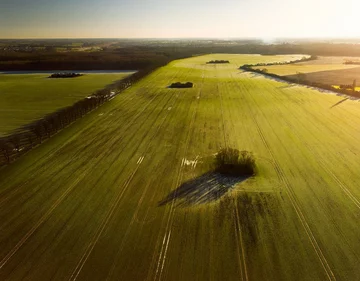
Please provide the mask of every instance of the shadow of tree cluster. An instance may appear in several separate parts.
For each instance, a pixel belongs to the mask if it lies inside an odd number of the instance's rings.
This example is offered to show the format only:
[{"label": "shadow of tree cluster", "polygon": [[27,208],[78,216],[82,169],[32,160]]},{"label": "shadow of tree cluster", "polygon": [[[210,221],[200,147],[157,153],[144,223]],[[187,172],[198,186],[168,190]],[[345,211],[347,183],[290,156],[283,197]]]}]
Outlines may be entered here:
[{"label": "shadow of tree cluster", "polygon": [[209,203],[217,200],[223,196],[232,188],[237,184],[245,180],[251,176],[225,176],[219,173],[215,172],[208,172],[196,178],[190,180],[180,185],[177,189],[173,191],[165,198],[159,202],[158,206],[163,206],[170,203],[174,203],[178,206],[185,206],[196,205],[200,204]]}]

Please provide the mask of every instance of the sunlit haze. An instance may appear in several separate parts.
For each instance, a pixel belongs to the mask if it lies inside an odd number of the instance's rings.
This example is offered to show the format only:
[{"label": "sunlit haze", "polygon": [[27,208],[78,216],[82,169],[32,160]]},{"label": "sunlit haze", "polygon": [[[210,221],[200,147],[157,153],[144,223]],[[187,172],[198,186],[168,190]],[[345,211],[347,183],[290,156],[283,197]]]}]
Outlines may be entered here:
[{"label": "sunlit haze", "polygon": [[305,0],[301,1],[289,0],[226,0],[219,1],[209,0],[124,0],[120,1],[110,0],[63,0],[59,1],[51,0],[1,0],[0,5],[0,38],[93,38],[176,38],[207,37],[211,38],[220,37],[224,38],[263,37],[269,38],[278,37],[360,37],[360,31],[358,27],[358,13],[360,6],[359,2],[352,0]]}]

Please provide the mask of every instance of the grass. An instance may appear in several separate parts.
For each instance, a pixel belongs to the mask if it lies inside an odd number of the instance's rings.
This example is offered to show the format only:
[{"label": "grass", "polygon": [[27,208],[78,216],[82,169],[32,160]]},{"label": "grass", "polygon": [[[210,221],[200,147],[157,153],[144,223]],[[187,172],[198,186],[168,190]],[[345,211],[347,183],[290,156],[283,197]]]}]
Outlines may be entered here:
[{"label": "grass", "polygon": [[55,111],[60,108],[68,106],[113,82],[126,77],[130,73],[120,73],[116,74],[87,74],[83,76],[72,79],[48,79],[49,74],[0,74],[0,136],[8,134],[22,126],[42,117],[47,114]]},{"label": "grass", "polygon": [[[266,56],[224,55],[203,56],[174,62],[152,74],[97,110],[88,115],[9,166],[0,170],[0,280],[251,280],[357,280],[359,275],[360,230],[357,223],[360,212],[359,167],[358,124],[360,117],[359,102],[348,100],[334,107],[343,98],[318,92],[305,87],[289,85],[237,70],[240,65],[256,61],[280,59]],[[254,152],[258,175],[234,186],[213,175],[207,175],[209,160],[222,147],[235,147]],[[194,81],[196,88],[174,91],[165,87],[175,80]],[[207,60],[227,59],[232,63],[225,65],[206,65]],[[173,197],[188,204],[173,203]]]}]

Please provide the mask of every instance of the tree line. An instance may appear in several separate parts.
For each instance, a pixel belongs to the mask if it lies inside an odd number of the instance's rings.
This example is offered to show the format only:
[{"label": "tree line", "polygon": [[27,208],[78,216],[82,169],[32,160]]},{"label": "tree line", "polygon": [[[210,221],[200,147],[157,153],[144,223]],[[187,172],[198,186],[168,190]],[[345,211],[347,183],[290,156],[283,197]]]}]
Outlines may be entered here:
[{"label": "tree line", "polygon": [[[253,64],[246,64],[241,67],[242,68],[249,68],[261,66],[266,66],[283,65],[292,64],[309,61],[316,60],[317,58],[317,56],[313,55],[309,57],[305,57],[305,56],[300,59],[290,61],[280,62],[261,63]],[[266,68],[264,71],[267,72]]]}]

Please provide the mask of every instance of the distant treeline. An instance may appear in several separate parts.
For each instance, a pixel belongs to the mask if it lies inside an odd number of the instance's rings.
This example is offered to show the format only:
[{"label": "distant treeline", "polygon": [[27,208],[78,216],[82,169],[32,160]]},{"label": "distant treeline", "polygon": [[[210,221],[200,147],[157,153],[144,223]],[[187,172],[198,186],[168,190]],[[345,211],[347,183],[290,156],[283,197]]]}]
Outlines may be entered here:
[{"label": "distant treeline", "polygon": [[182,83],[180,82],[174,82],[176,83],[172,83],[169,87],[170,88],[191,88],[193,87],[193,83],[191,82]]},{"label": "distant treeline", "polygon": [[[58,52],[52,48],[45,47],[43,50],[29,51],[21,51],[22,47],[18,51],[4,50],[0,51],[0,71],[33,70],[116,70],[134,70],[149,67],[160,60],[168,60],[175,54],[179,55],[184,53],[191,54],[225,53],[240,54],[259,54],[263,55],[304,54],[323,56],[335,56],[360,57],[360,44],[320,43],[305,42],[301,43],[265,44],[252,42],[234,41],[230,42],[216,41],[207,41],[205,40],[173,42],[164,40],[157,42],[137,41],[126,43],[126,41],[113,45],[102,46],[100,50],[95,52],[74,51],[66,52]],[[90,44],[96,46],[95,42]],[[40,47],[42,42],[38,42]]]},{"label": "distant treeline", "polygon": [[227,60],[210,60],[212,61],[208,61],[207,64],[224,64],[231,63]]},{"label": "distant treeline", "polygon": [[353,82],[353,84],[343,84],[339,85],[339,87],[340,89],[351,90],[355,91],[356,87],[356,78]]},{"label": "distant treeline", "polygon": [[[306,80],[306,75],[302,73],[298,73],[297,75],[293,76],[281,76],[273,73],[269,73],[266,68],[264,69],[255,69],[259,64],[254,65],[244,65],[240,67],[241,70],[257,73],[287,82],[300,84],[302,85],[314,87],[342,94],[358,97],[360,97],[360,93],[355,91],[354,91],[356,84],[355,79],[353,85],[339,85],[344,87],[337,89],[331,85],[318,82],[310,81]],[[288,64],[296,62],[294,61],[288,63]],[[269,65],[275,65],[270,63]],[[350,88],[353,91],[349,91]]]},{"label": "distant treeline", "polygon": [[241,67],[252,67],[265,66],[282,65],[292,64],[296,63],[309,61],[316,60],[317,58],[317,56],[313,55],[309,57],[305,57],[305,56],[300,59],[290,61],[280,62],[261,63],[253,64],[252,65],[248,64],[246,64]]},{"label": "distant treeline", "polygon": [[83,75],[84,74],[76,73],[70,73],[64,72],[66,73],[56,73],[52,74],[47,78],[73,78],[78,77]]},{"label": "distant treeline", "polygon": [[38,70],[44,71],[63,70],[138,70],[150,67],[160,61],[168,60],[171,57],[153,50],[149,50],[133,47],[135,48],[106,50],[95,52],[82,52],[78,51],[68,52],[49,52],[44,50],[33,52],[8,52],[6,51],[0,52],[0,71],[15,71]]},{"label": "distant treeline", "polygon": [[86,114],[113,98],[116,95],[122,92],[138,81],[151,73],[158,68],[164,66],[174,59],[180,59],[188,57],[188,54],[182,54],[166,60],[159,60],[151,66],[141,70],[101,90],[100,90],[68,107],[59,110],[46,116],[43,118],[23,127],[22,130],[11,135],[0,138],[0,166],[9,164],[18,158],[22,155],[52,136]]},{"label": "distant treeline", "polygon": [[360,61],[345,61],[344,64],[349,65],[360,65]]}]

